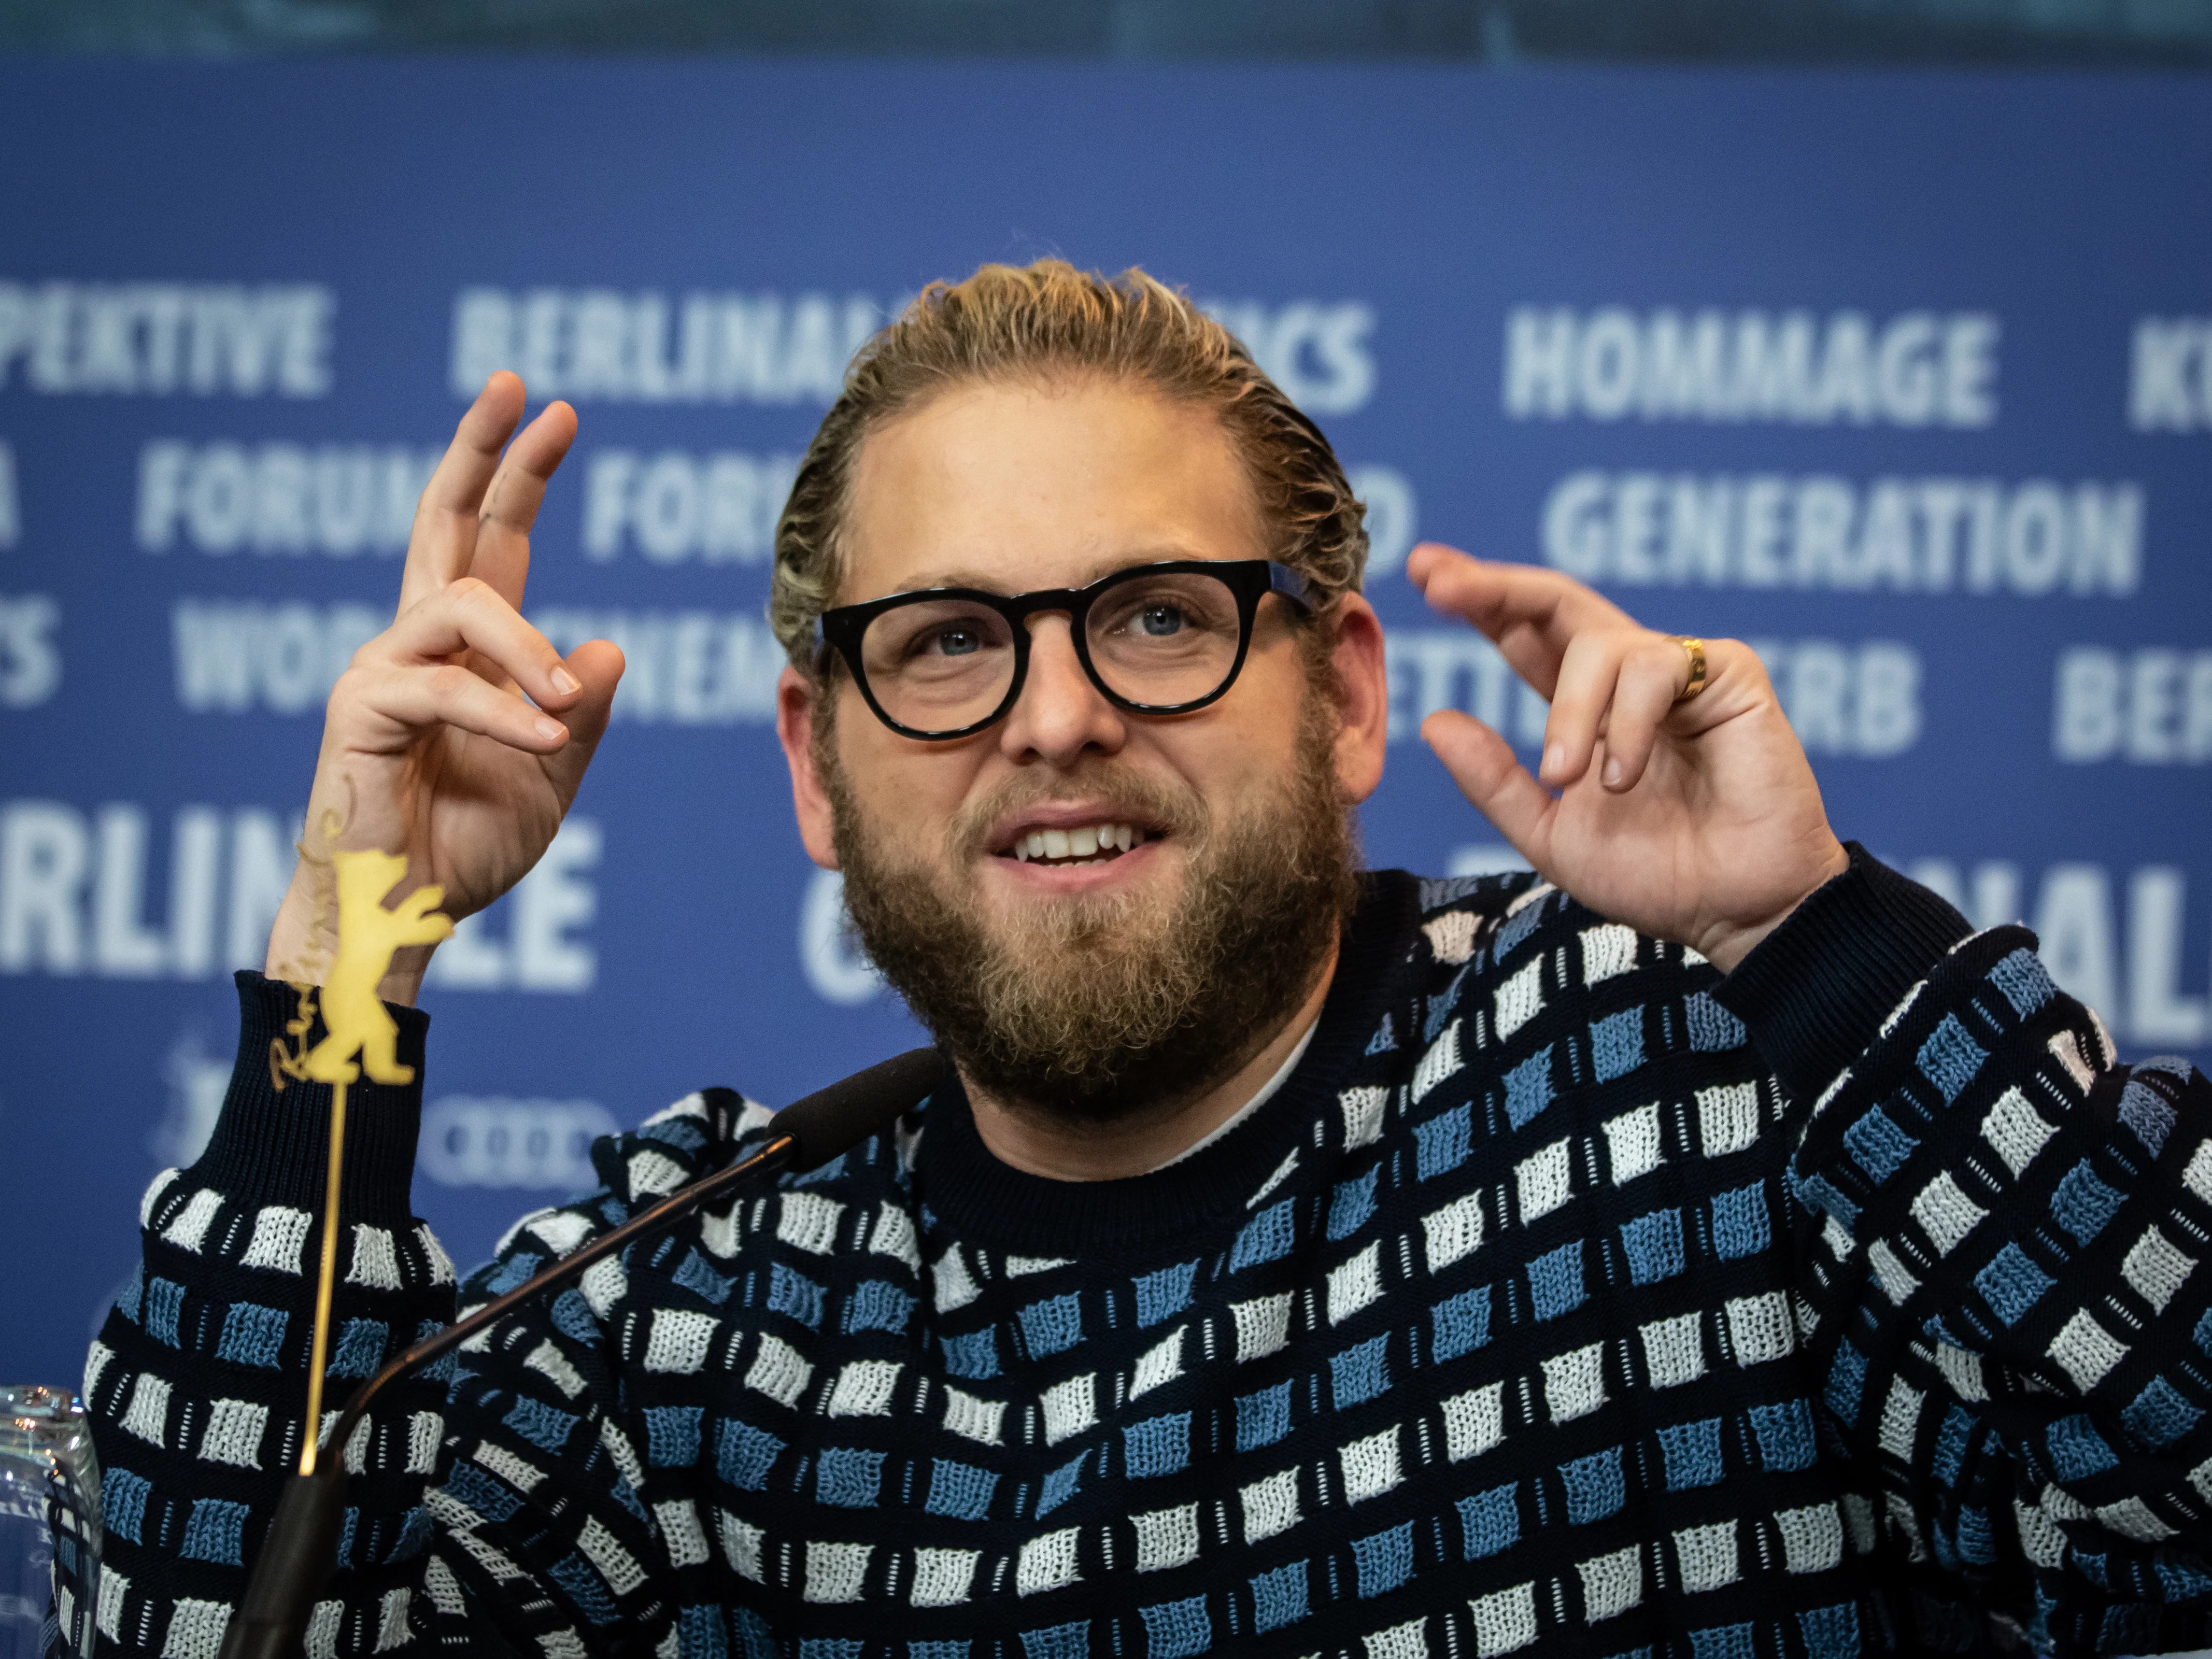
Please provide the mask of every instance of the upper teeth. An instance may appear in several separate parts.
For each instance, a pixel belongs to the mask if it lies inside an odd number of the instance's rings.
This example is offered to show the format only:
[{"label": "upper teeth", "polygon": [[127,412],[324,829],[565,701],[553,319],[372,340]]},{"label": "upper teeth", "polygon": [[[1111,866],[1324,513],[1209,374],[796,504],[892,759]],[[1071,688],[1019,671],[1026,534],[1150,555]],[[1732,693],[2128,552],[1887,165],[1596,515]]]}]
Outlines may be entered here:
[{"label": "upper teeth", "polygon": [[1010,851],[1018,860],[1027,861],[1033,859],[1089,858],[1108,850],[1126,851],[1143,839],[1144,832],[1125,823],[1105,823],[1068,830],[1049,830],[1033,831],[1016,841]]}]

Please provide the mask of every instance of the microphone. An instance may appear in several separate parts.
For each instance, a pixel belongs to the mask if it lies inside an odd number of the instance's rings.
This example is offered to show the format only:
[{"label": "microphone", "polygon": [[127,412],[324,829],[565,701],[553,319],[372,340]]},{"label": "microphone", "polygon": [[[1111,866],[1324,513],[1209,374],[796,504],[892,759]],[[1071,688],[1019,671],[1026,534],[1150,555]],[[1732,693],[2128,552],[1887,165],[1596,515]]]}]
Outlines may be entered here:
[{"label": "microphone", "polygon": [[289,1659],[299,1652],[310,1610],[334,1565],[344,1487],[344,1447],[377,1395],[392,1382],[450,1352],[534,1296],[577,1278],[593,1263],[658,1232],[736,1186],[745,1176],[814,1170],[882,1130],[945,1079],[946,1066],[936,1050],[924,1048],[893,1057],[805,1097],[774,1115],[771,1139],[751,1157],[681,1188],[491,1302],[397,1356],[359,1388],[343,1408],[312,1472],[289,1477],[240,1602],[226,1629],[219,1659]]}]

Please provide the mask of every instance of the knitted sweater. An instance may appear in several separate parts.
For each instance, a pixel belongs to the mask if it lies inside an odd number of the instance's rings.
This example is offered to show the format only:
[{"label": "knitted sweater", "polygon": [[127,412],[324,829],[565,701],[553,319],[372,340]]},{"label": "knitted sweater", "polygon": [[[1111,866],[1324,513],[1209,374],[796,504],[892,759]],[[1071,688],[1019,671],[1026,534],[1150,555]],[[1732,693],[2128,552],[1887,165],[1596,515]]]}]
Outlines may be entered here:
[{"label": "knitted sweater", "polygon": [[[647,1652],[668,1659],[1163,1659],[1210,1651],[1479,1659],[1505,1654],[1802,1659],[2030,1642],[2063,1653],[2200,1645],[2207,1634],[2212,1322],[2212,1085],[2178,1061],[2118,1067],[2098,1022],[2050,982],[2022,929],[1984,932],[1854,848],[1853,861],[1724,981],[1695,954],[1608,923],[1533,878],[1370,877],[1310,1051],[1267,1106],[1197,1155],[1127,1181],[1058,1184],[997,1163],[955,1087],[823,1170],[777,1181],[602,1265],[392,1396],[343,1452],[352,1476],[337,1571],[310,1626],[308,1656],[506,1647],[533,1659]],[[108,1475],[100,1626],[122,1651],[210,1659],[300,1442],[327,1096],[270,1087],[264,1056],[293,1005],[286,988],[241,975],[244,1035],[228,1102],[205,1155],[147,1194],[143,1267],[93,1346],[84,1383]],[[722,1089],[692,1096],[593,1152],[603,1192],[524,1218],[464,1285],[407,1205],[418,1093],[362,1085],[352,1113],[331,1403],[391,1352],[761,1139],[769,1112]],[[394,1010],[418,1068],[428,1019]]]}]

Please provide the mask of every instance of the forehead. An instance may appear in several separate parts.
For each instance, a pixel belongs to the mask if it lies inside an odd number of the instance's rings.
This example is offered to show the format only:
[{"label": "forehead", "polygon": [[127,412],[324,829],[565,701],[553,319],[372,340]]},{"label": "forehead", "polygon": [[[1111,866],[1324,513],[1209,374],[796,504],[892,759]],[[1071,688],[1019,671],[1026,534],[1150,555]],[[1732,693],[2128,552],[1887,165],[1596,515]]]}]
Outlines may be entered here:
[{"label": "forehead", "polygon": [[1079,585],[1122,566],[1169,557],[1249,558],[1265,553],[1254,492],[1230,436],[1212,410],[1142,389],[1091,378],[1057,382],[957,386],[870,433],[856,455],[842,537],[844,567],[836,602],[849,603],[922,586],[971,586],[1006,592]]}]

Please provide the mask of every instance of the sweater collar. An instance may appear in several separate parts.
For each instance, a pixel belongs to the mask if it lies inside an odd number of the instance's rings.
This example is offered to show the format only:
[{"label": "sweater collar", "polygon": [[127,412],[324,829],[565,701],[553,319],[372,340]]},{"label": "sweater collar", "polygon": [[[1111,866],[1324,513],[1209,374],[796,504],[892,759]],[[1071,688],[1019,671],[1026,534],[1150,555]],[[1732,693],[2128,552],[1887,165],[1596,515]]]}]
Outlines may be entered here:
[{"label": "sweater collar", "polygon": [[1361,896],[1345,933],[1331,987],[1304,1057],[1271,1100],[1221,1138],[1147,1174],[1109,1181],[1068,1182],[1029,1174],[1002,1163],[982,1144],[965,1093],[957,1079],[927,1101],[916,1171],[919,1196],[933,1215],[967,1241],[1009,1254],[1073,1257],[1161,1245],[1244,1209],[1247,1201],[1308,1138],[1316,1115],[1334,1107],[1335,1095],[1365,1051],[1385,1010],[1405,1000],[1411,945],[1418,940],[1418,885],[1402,872],[1381,872],[1361,876]]}]

